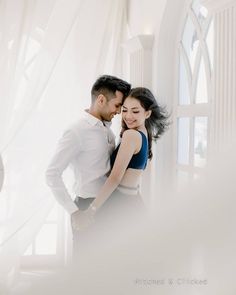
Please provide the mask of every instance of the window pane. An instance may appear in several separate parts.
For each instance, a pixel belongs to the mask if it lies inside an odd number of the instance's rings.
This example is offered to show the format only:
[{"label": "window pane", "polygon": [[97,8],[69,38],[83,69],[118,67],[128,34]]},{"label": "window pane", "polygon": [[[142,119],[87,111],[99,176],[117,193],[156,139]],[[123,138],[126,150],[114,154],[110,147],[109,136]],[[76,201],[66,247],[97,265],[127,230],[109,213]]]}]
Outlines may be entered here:
[{"label": "window pane", "polygon": [[213,21],[211,21],[211,24],[210,24],[206,40],[207,45],[208,49],[209,57],[211,65],[211,69],[213,69],[214,52],[214,28]]},{"label": "window pane", "polygon": [[194,123],[194,165],[199,167],[203,167],[206,163],[207,149],[207,132],[208,118],[206,117],[196,117]]},{"label": "window pane", "polygon": [[199,70],[197,86],[196,93],[196,97],[195,102],[198,103],[206,103],[208,102],[207,85],[207,81],[205,67],[203,58],[201,58],[201,61]]},{"label": "window pane", "polygon": [[177,162],[180,164],[185,164],[185,165],[189,164],[189,151],[190,133],[190,118],[183,117],[178,119],[178,155]]},{"label": "window pane", "polygon": [[200,25],[202,25],[207,17],[208,13],[208,11],[205,7],[201,5],[199,0],[195,0],[194,2],[193,0],[192,8],[198,20]]},{"label": "window pane", "polygon": [[180,56],[179,77],[179,104],[181,105],[190,104],[190,100],[189,87],[188,82],[186,69],[183,58],[184,57]]},{"label": "window pane", "polygon": [[198,36],[192,21],[190,17],[188,15],[187,20],[185,26],[183,35],[182,40],[183,45],[187,55],[192,71],[193,72],[196,56],[199,45],[199,41]]},{"label": "window pane", "polygon": [[39,233],[36,238],[35,247],[35,251],[36,255],[51,255],[56,254],[57,238],[57,225],[55,224],[45,224],[41,229]]}]

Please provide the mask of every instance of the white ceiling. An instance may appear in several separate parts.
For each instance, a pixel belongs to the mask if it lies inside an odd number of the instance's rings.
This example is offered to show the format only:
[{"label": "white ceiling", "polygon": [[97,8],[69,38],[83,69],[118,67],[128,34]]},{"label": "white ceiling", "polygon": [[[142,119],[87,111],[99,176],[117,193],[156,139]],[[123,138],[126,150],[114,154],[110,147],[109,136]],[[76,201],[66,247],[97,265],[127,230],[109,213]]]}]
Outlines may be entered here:
[{"label": "white ceiling", "polygon": [[139,34],[153,34],[159,31],[162,18],[167,0],[128,0],[128,22],[130,33],[130,38]]}]

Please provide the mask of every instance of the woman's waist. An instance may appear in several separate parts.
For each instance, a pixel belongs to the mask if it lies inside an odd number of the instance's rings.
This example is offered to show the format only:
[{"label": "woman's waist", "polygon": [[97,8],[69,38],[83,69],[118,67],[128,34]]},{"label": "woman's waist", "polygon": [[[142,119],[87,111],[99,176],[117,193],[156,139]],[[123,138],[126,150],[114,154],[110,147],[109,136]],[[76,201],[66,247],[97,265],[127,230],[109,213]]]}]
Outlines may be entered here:
[{"label": "woman's waist", "polygon": [[130,195],[138,195],[140,192],[140,185],[138,184],[132,186],[128,185],[125,185],[121,183],[121,184],[118,185],[117,190],[122,193]]}]

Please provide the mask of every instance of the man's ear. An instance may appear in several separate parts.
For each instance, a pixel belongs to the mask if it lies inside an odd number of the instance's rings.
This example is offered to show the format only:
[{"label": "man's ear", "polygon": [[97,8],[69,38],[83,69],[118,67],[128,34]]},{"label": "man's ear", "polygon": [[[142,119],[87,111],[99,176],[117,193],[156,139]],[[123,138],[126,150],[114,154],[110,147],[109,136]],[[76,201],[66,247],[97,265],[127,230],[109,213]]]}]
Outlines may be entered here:
[{"label": "man's ear", "polygon": [[147,112],[146,110],[146,119],[150,117],[152,112],[152,110],[148,110]]},{"label": "man's ear", "polygon": [[104,103],[106,98],[105,97],[103,94],[99,94],[96,99],[98,104],[102,106]]}]

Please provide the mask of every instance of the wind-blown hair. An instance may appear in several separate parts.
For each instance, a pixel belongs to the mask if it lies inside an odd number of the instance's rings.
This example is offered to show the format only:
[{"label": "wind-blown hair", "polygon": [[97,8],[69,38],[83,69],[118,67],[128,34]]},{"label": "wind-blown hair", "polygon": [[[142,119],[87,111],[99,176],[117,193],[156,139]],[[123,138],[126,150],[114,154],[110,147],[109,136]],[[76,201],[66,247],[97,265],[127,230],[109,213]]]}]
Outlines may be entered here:
[{"label": "wind-blown hair", "polygon": [[[166,130],[170,124],[168,120],[170,116],[167,112],[166,109],[158,104],[154,96],[150,90],[146,88],[142,87],[138,87],[136,88],[132,88],[128,96],[136,99],[139,100],[141,105],[146,111],[150,110],[152,111],[150,117],[145,120],[145,125],[148,134],[149,152],[148,158],[151,159],[153,155],[152,150],[152,140],[156,141]],[[123,131],[128,129],[128,128],[123,120],[122,123]]]}]

